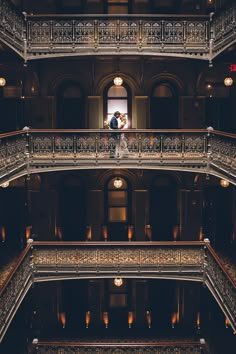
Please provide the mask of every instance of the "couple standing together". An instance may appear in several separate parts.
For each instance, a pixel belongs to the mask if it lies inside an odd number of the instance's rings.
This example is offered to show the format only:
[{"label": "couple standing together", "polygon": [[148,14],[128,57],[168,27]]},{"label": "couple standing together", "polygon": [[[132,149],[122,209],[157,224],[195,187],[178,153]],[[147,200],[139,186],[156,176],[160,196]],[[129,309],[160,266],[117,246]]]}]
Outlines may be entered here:
[{"label": "couple standing together", "polygon": [[110,121],[110,128],[113,129],[123,129],[126,124],[126,118],[125,114],[122,114],[118,111],[116,111],[112,117]]},{"label": "couple standing together", "polygon": [[[127,144],[124,133],[121,133],[119,137],[118,135],[116,138],[117,139],[115,149],[115,153],[114,157],[119,157],[121,158],[128,157],[129,152],[127,146]],[[126,118],[125,114],[122,114],[118,111],[116,111],[112,117],[110,121],[110,128],[113,129],[123,129],[126,124]],[[111,157],[113,157],[112,154]]]}]

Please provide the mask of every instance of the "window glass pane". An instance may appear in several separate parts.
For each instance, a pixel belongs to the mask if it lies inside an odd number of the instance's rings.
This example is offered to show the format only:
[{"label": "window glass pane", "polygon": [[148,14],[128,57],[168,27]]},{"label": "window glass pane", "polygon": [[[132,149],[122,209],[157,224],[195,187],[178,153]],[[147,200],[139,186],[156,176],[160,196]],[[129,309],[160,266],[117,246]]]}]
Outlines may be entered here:
[{"label": "window glass pane", "polygon": [[108,211],[108,216],[109,222],[127,222],[127,208],[125,207],[110,207]]},{"label": "window glass pane", "polygon": [[110,301],[109,306],[112,307],[126,307],[127,305],[127,295],[125,294],[110,294]]},{"label": "window glass pane", "polygon": [[128,3],[128,0],[110,0],[106,1],[109,3]]},{"label": "window glass pane", "polygon": [[109,99],[107,103],[107,110],[108,114],[112,114],[116,111],[119,111],[123,113],[127,114],[128,107],[127,104],[127,99],[116,99],[118,100],[113,99]]},{"label": "window glass pane", "polygon": [[173,95],[173,94],[170,87],[168,86],[170,85],[163,84],[158,86],[157,86],[154,91],[153,94],[154,97],[172,97]]},{"label": "window glass pane", "polygon": [[108,201],[109,205],[116,206],[122,206],[127,205],[127,192],[125,191],[109,191],[108,194]]},{"label": "window glass pane", "polygon": [[123,6],[119,5],[109,5],[108,8],[108,14],[128,14],[128,6],[126,5]]},{"label": "window glass pane", "polygon": [[127,97],[127,91],[125,87],[121,86],[115,86],[115,85],[111,87],[108,91],[108,97]]}]

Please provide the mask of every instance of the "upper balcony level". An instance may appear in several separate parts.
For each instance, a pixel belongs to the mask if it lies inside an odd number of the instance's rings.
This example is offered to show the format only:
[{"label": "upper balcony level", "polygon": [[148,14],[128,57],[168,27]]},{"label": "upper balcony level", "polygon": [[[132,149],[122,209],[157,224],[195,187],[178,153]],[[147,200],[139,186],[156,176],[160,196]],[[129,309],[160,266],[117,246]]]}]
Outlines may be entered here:
[{"label": "upper balcony level", "polygon": [[215,16],[212,12],[210,16],[198,15],[104,15],[35,15],[21,14],[6,0],[1,0],[0,5],[0,32],[1,42],[8,46],[26,61],[34,59],[89,55],[139,55],[166,56],[207,60],[211,63],[216,56],[235,43],[235,30],[236,4],[231,5]]}]

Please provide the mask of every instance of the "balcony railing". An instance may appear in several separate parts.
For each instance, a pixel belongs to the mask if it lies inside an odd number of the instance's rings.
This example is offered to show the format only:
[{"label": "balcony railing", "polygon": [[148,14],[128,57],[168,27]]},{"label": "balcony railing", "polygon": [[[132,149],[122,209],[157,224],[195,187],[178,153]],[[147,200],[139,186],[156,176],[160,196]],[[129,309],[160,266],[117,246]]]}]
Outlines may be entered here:
[{"label": "balcony railing", "polygon": [[116,136],[109,130],[29,130],[0,135],[0,184],[6,181],[11,180],[23,175],[34,173],[71,169],[137,168],[163,170],[175,170],[211,174],[226,179],[233,184],[236,184],[236,154],[235,135],[216,131],[200,130],[144,130],[128,129],[124,131],[116,131]]},{"label": "balcony railing", "polygon": [[225,10],[215,16],[167,15],[103,15],[29,15],[25,14],[25,17],[16,10],[8,0],[0,0],[0,40],[19,54],[25,61],[38,58],[90,55],[105,55],[109,54],[116,55],[137,55],[168,56],[209,60],[210,62],[221,52],[234,43],[235,39],[236,15],[236,4],[232,4]]},{"label": "balcony railing", "polygon": [[156,353],[165,354],[175,353],[182,354],[190,353],[195,354],[205,354],[209,353],[206,343],[202,342],[202,343],[195,341],[182,342],[180,341],[155,341],[148,341],[143,342],[137,341],[134,343],[127,341],[127,343],[122,343],[117,337],[117,342],[111,342],[99,343],[97,340],[96,343],[86,342],[88,343],[68,342],[43,342],[39,341],[37,344],[33,344],[30,351],[30,354],[56,354],[63,350],[63,354],[76,354],[78,353],[83,354],[88,353],[93,354],[97,353],[101,354],[110,353],[127,353],[134,354],[140,353],[158,354]]},{"label": "balcony railing", "polygon": [[32,59],[40,57],[49,57],[66,55],[109,54],[138,54],[145,53],[145,55],[171,55],[183,57],[188,57],[201,58],[208,57],[209,51],[209,17],[204,16],[200,17],[156,16],[149,15],[149,16],[140,15],[120,16],[89,15],[81,16],[55,16],[27,16],[27,36],[28,58]]},{"label": "balcony railing", "polygon": [[59,279],[112,278],[117,274],[125,278],[137,278],[176,279],[201,282],[206,284],[229,321],[234,331],[236,330],[236,283],[226,271],[207,240],[203,242],[125,242],[121,243],[111,242],[39,242],[29,243],[12,273],[9,277],[0,293],[0,340],[2,339],[16,311],[32,283]]}]

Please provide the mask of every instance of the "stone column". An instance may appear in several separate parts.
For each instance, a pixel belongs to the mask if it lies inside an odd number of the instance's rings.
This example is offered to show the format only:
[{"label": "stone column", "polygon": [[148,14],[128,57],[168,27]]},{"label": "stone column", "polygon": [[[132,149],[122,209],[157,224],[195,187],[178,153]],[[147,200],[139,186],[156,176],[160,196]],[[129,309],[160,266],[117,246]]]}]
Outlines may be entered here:
[{"label": "stone column", "polygon": [[133,110],[132,127],[133,128],[140,129],[144,129],[148,128],[149,124],[150,116],[149,109],[149,105],[148,96],[135,96],[135,101],[134,99],[135,105],[135,106]]},{"label": "stone column", "polygon": [[102,97],[100,96],[88,96],[87,99],[87,118],[86,127],[89,129],[96,129],[103,128],[103,122],[104,120],[102,108]]}]

